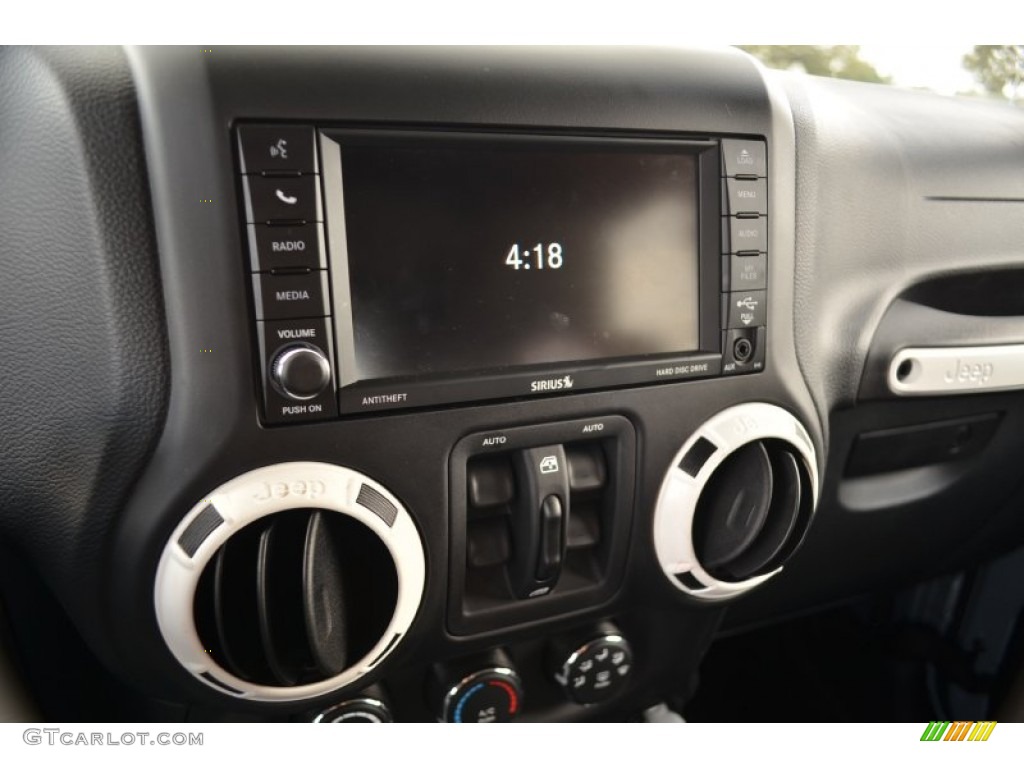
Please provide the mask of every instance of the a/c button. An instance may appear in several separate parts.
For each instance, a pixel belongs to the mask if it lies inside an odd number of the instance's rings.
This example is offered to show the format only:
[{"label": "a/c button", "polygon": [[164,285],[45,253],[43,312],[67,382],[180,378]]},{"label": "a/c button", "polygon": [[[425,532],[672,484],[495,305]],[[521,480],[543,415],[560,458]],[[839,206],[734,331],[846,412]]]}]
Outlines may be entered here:
[{"label": "a/c button", "polygon": [[250,224],[248,228],[252,271],[267,271],[291,268],[326,269],[323,228],[321,224],[311,224],[288,226],[281,226],[258,224]]}]

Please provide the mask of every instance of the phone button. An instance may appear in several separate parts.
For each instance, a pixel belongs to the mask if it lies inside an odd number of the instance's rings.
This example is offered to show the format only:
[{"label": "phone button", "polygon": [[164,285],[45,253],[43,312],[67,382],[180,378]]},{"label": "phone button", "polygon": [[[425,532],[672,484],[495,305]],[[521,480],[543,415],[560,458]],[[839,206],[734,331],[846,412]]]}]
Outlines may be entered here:
[{"label": "phone button", "polygon": [[276,177],[248,176],[243,178],[247,218],[248,223],[263,224],[271,222],[322,222],[322,213],[319,195],[319,176],[313,175],[291,177]]}]

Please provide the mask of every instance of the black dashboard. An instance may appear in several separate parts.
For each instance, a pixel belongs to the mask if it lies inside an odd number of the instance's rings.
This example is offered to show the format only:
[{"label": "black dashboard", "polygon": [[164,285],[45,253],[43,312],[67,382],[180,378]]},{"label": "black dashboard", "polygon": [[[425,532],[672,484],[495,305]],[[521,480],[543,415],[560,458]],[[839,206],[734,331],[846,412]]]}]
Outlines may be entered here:
[{"label": "black dashboard", "polygon": [[[1024,113],[1015,108],[765,70],[743,52],[670,49],[7,48],[0,53],[0,168],[0,259],[0,426],[5,437],[0,466],[0,577],[10,654],[41,701],[63,697],[64,719],[123,719],[125,708],[148,719],[561,721],[628,718],[664,700],[685,705],[715,640],[854,597],[969,567],[1024,544],[1018,457],[1024,445],[1024,292]],[[98,709],[81,703],[73,674],[55,689],[45,654],[58,627],[118,693]]]}]

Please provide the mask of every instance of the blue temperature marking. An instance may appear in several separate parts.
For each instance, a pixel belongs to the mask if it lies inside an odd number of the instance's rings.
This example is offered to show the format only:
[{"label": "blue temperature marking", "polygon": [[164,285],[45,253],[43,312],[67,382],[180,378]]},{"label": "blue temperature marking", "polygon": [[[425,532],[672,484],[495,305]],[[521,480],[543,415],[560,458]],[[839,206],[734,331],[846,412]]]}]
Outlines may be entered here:
[{"label": "blue temperature marking", "polygon": [[478,683],[468,690],[458,702],[455,712],[454,722],[459,723],[463,722],[462,719],[462,714],[465,703],[477,692],[485,687],[485,683]]}]

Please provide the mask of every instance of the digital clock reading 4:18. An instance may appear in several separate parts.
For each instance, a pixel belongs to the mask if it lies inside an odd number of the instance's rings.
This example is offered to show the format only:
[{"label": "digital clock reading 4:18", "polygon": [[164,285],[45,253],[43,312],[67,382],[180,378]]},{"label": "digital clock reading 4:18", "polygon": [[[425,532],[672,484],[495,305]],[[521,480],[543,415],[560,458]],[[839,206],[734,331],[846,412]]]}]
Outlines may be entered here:
[{"label": "digital clock reading 4:18", "polygon": [[532,247],[522,248],[517,244],[513,245],[506,256],[505,264],[517,270],[523,269],[528,270],[534,268],[538,270],[547,269],[559,269],[564,265],[563,246],[557,242],[550,243],[538,243]]}]

